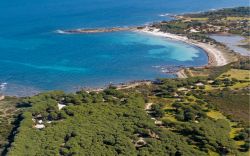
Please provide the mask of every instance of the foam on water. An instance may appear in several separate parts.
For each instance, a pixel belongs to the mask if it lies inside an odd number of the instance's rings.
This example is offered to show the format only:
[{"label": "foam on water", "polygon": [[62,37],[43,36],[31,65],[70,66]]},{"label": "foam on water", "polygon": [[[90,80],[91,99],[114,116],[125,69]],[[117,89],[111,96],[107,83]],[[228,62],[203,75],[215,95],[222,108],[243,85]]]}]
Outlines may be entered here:
[{"label": "foam on water", "polygon": [[164,13],[166,14],[161,14],[158,16],[162,17],[166,17],[170,15],[169,13]]},{"label": "foam on water", "polygon": [[6,89],[7,83],[5,82],[1,83],[0,84],[0,93],[4,91]]},{"label": "foam on water", "polygon": [[55,31],[55,33],[62,34],[71,34],[67,32],[59,29]]}]

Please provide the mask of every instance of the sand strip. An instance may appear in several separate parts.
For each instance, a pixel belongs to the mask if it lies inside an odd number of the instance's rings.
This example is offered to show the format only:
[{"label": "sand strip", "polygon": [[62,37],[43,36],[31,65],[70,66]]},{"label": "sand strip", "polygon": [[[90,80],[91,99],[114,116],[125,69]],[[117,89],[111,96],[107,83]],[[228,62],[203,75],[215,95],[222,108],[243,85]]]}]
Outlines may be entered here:
[{"label": "sand strip", "polygon": [[228,62],[221,51],[214,46],[206,43],[203,43],[188,39],[186,36],[181,36],[169,33],[163,32],[162,33],[159,29],[153,28],[149,28],[147,27],[145,28],[137,31],[140,32],[141,32],[157,36],[164,37],[179,41],[185,42],[185,43],[193,45],[203,49],[207,54],[209,59],[208,64],[210,66],[222,66],[227,64]]}]

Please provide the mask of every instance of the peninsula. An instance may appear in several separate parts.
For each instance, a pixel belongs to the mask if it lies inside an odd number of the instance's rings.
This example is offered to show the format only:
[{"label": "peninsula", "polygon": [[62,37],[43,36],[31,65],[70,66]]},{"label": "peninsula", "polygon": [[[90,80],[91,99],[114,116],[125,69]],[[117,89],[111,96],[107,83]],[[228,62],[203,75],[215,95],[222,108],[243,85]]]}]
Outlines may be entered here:
[{"label": "peninsula", "polygon": [[[222,66],[232,62],[236,61],[240,55],[234,52],[227,47],[223,44],[211,38],[209,35],[214,34],[235,34],[243,36],[246,40],[244,45],[240,46],[245,47],[250,44],[248,39],[249,31],[248,32],[250,18],[248,16],[249,7],[239,7],[237,8],[233,8],[217,10],[208,12],[204,12],[193,14],[187,14],[171,16],[175,18],[175,20],[158,22],[147,26],[133,27],[119,27],[107,28],[85,29],[61,30],[57,30],[56,33],[69,34],[79,34],[98,33],[102,33],[122,31],[131,31],[145,33],[161,37],[164,37],[183,42],[190,44],[203,49],[207,53],[209,61],[207,66]],[[229,12],[230,16],[224,16]]]},{"label": "peninsula", "polygon": [[111,32],[126,31],[132,31],[137,29],[133,27],[114,27],[112,28],[104,28],[88,29],[83,29],[85,28],[80,29],[64,30],[56,30],[57,33],[64,34],[82,34],[97,33],[106,33]]}]

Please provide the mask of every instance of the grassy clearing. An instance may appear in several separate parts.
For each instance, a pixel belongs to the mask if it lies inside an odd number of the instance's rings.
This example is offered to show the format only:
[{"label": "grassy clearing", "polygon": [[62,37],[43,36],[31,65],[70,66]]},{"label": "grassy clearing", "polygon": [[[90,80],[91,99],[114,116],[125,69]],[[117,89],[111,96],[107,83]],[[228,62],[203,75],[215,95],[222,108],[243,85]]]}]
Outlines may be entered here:
[{"label": "grassy clearing", "polygon": [[174,102],[176,100],[173,98],[161,98],[154,96],[150,96],[149,98],[150,102],[155,103],[159,103],[170,104]]},{"label": "grassy clearing", "polygon": [[208,154],[210,156],[221,156],[219,154],[210,150],[209,149]]},{"label": "grassy clearing", "polygon": [[250,17],[227,17],[226,20],[234,21],[243,20],[250,20]]},{"label": "grassy clearing", "polygon": [[205,17],[203,18],[187,18],[186,20],[199,21],[207,21],[209,19]]},{"label": "grassy clearing", "polygon": [[230,138],[234,138],[240,130],[244,129],[242,128],[232,128],[231,132],[230,133]]},{"label": "grassy clearing", "polygon": [[171,110],[175,108],[170,105],[172,104],[168,104],[166,105],[165,105],[163,109],[166,110]]},{"label": "grassy clearing", "polygon": [[235,85],[228,87],[231,89],[238,89],[250,86],[250,82],[245,82],[247,83],[236,83]]},{"label": "grassy clearing", "polygon": [[[241,128],[237,127],[237,128],[231,124],[231,130],[229,134],[229,136],[231,139],[235,138],[235,136],[244,128]],[[244,144],[244,141],[235,141],[235,143],[238,149],[239,147],[240,149],[240,146]]]},{"label": "grassy clearing", "polygon": [[179,122],[173,115],[167,114],[163,117],[163,121],[165,119],[169,120],[173,122]]},{"label": "grassy clearing", "polygon": [[196,68],[198,69],[186,69],[185,72],[189,77],[205,77],[209,75],[209,71],[205,69],[201,68]]},{"label": "grassy clearing", "polygon": [[235,78],[239,80],[248,80],[250,77],[250,71],[248,70],[234,69],[232,69],[227,72],[222,74],[219,78],[223,78],[227,77],[231,78]]},{"label": "grassy clearing", "polygon": [[207,113],[207,117],[208,116],[212,118],[217,120],[218,119],[227,119],[221,112],[217,111],[211,111]]},{"label": "grassy clearing", "polygon": [[241,146],[245,144],[245,141],[236,141],[236,145],[240,147]]},{"label": "grassy clearing", "polygon": [[205,85],[205,89],[206,91],[210,91],[214,89],[211,85]]}]

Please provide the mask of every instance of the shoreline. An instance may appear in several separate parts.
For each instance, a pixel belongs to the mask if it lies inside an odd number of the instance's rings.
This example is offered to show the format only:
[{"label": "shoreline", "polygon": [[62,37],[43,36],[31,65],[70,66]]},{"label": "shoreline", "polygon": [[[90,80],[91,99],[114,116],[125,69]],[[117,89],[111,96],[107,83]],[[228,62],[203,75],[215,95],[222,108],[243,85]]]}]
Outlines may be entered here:
[{"label": "shoreline", "polygon": [[[127,82],[111,83],[108,85],[93,87],[85,87],[81,86],[77,87],[70,91],[61,90],[64,91],[66,93],[74,93],[78,91],[83,91],[81,90],[88,92],[97,92],[97,93],[102,91],[106,89],[110,86],[114,87],[118,90],[129,89],[135,88],[142,85],[146,85],[148,86],[155,82],[155,80],[150,80],[145,79],[141,80],[132,80]],[[25,94],[16,93],[18,94],[10,94],[5,92],[1,92],[1,89],[0,92],[0,102],[2,96],[5,97],[29,97],[45,92],[55,91],[53,90],[41,90],[34,92],[26,91],[30,94],[23,93]]]},{"label": "shoreline", "polygon": [[[193,46],[200,48],[207,54],[208,58],[208,64],[203,66],[199,66],[202,68],[206,67],[221,66],[225,65],[229,63],[229,61],[224,55],[221,49],[214,47],[217,45],[211,45],[206,43],[202,43],[194,40],[189,39],[185,36],[182,36],[170,33],[164,32],[159,31],[159,29],[152,27],[145,27],[143,28],[139,28],[131,30],[130,31],[141,33],[144,33],[156,36],[167,38],[176,41],[180,41]],[[133,88],[144,84],[145,85],[149,85],[154,81],[150,80],[142,80],[140,81],[132,81],[125,83],[113,84],[113,86],[117,88],[119,90]],[[180,68],[179,70],[171,74],[177,75],[176,76],[176,78],[180,78],[184,79],[188,77],[185,72],[185,68]],[[82,88],[82,90],[84,90],[88,92],[98,92],[102,91],[108,87],[98,87],[96,88]]]},{"label": "shoreline", "polygon": [[[208,57],[208,62],[207,66],[223,66],[229,63],[229,62],[221,50],[215,47],[215,45],[211,45],[206,43],[202,43],[194,40],[189,39],[185,36],[180,36],[175,34],[164,32],[159,31],[159,29],[151,27],[146,27],[143,29],[137,30],[137,32],[147,33],[148,34],[156,36],[168,38],[176,41],[180,41],[197,47],[203,49],[206,53]],[[178,73],[177,75],[179,75]]]},{"label": "shoreline", "polygon": [[79,34],[98,33],[103,33],[119,31],[130,31],[146,33],[151,35],[168,38],[176,41],[180,41],[193,46],[203,49],[206,53],[208,57],[208,62],[207,66],[222,66],[228,64],[230,61],[226,59],[221,49],[220,49],[214,45],[213,45],[206,43],[199,42],[191,39],[189,39],[185,36],[181,36],[179,35],[166,32],[163,32],[158,29],[154,27],[148,26],[144,26],[146,27],[129,27],[123,28],[119,27],[94,29],[82,29],[64,30],[57,30],[56,32],[60,34]]},{"label": "shoreline", "polygon": [[[137,87],[143,85],[150,85],[155,81],[153,80],[139,80],[135,81],[131,81],[126,83],[110,84],[110,86],[112,86],[116,88],[118,90],[129,89]],[[87,92],[100,92],[108,88],[108,86],[104,87],[96,88],[90,88],[84,89],[85,88],[81,89]]]},{"label": "shoreline", "polygon": [[[115,29],[115,28],[96,30],[95,29],[94,32],[89,32],[94,30],[93,29],[87,29],[83,31],[82,29],[79,29],[74,32],[70,32],[73,33],[101,33],[105,32],[122,31],[126,29],[127,32],[129,28],[129,31],[141,33],[145,33],[150,35],[162,37],[170,39],[176,41],[184,42],[184,43],[195,46],[195,47],[200,48],[205,52],[208,57],[208,62],[207,64],[203,66],[198,66],[201,68],[210,67],[223,66],[229,63],[230,63],[230,61],[225,55],[222,48],[216,47],[216,44],[214,45],[209,44],[200,42],[190,39],[189,40],[186,36],[182,36],[166,32],[162,32],[158,29],[154,27],[147,26],[145,27],[127,28]],[[125,83],[114,84],[112,85],[118,89],[118,90],[127,89],[133,88],[144,84],[145,85],[150,85],[155,80],[141,80],[139,81],[132,81]],[[171,73],[177,77],[175,78],[180,78],[184,79],[189,77],[187,75],[185,72],[186,67],[184,67],[173,73]],[[98,87],[96,88],[82,88],[82,90],[84,90],[88,92],[98,92],[102,91],[108,87]],[[64,31],[63,33],[67,33],[70,34],[70,33],[66,31],[67,32]],[[56,32],[58,33],[62,33],[62,32]]]}]

